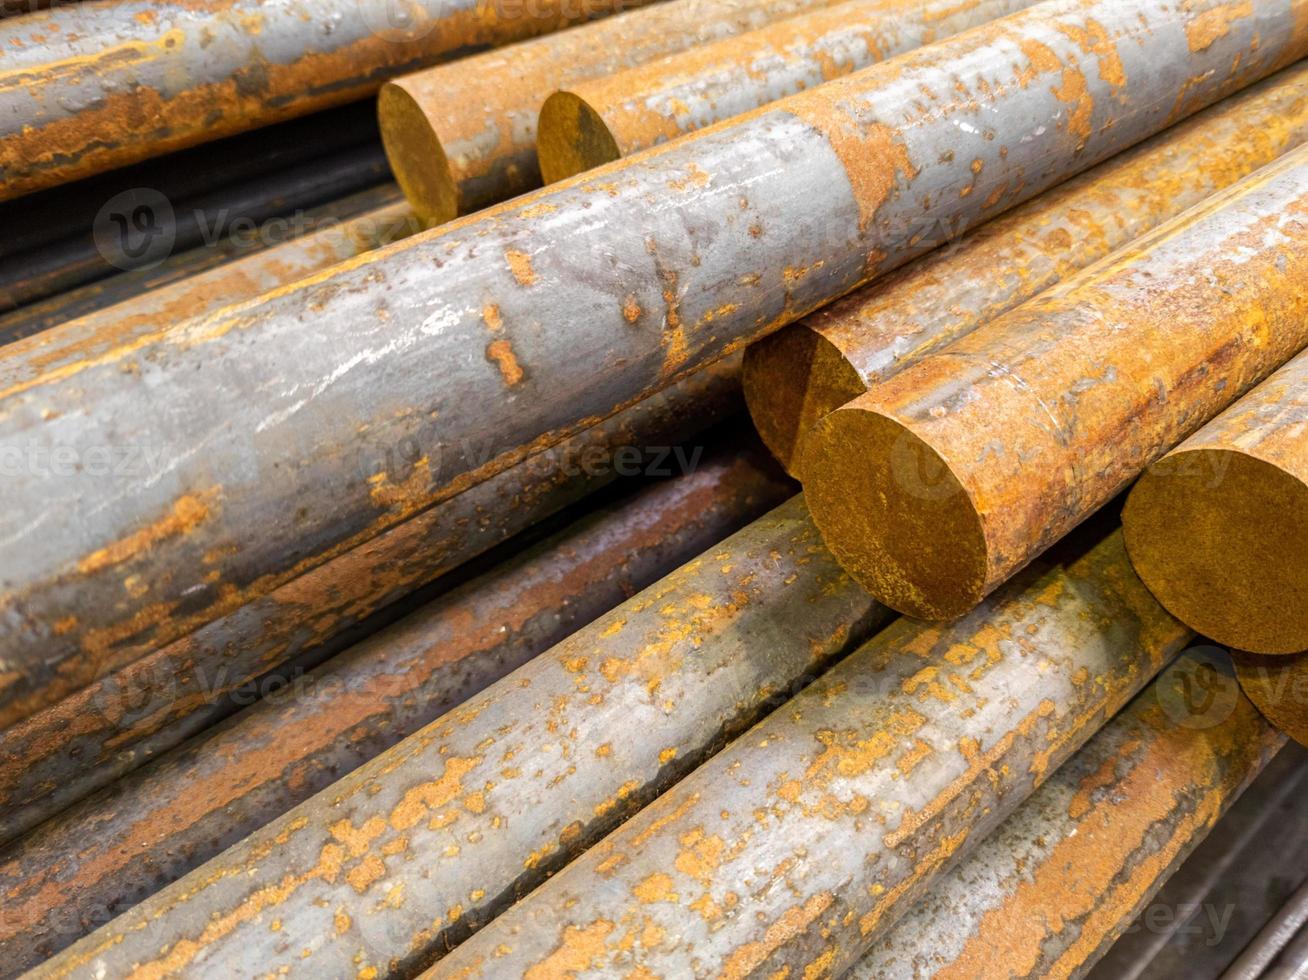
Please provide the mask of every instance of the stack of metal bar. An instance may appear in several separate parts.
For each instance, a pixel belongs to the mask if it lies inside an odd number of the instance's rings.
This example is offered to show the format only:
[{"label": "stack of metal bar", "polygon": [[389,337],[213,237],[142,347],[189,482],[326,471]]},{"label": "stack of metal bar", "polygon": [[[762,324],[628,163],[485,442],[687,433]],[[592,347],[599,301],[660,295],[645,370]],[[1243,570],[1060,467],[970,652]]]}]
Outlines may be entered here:
[{"label": "stack of metal bar", "polygon": [[0,975],[47,977],[1144,977],[1292,977],[1308,971],[1308,805],[1308,628],[1308,0],[700,0],[547,2],[86,0],[0,9],[0,435]]}]

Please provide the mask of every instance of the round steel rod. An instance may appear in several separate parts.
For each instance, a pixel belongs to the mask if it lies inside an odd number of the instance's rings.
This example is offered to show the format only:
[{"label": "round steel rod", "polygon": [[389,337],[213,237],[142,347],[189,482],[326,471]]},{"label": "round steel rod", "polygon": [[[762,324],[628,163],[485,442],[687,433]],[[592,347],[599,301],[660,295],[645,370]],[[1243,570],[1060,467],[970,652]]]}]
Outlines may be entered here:
[{"label": "round steel rod", "polygon": [[1130,484],[1145,468],[1308,345],[1308,147],[1301,147],[1090,268],[908,368],[816,423],[802,467],[809,500],[828,545],[854,576],[890,607],[919,617],[945,619],[963,614],[1013,573]]},{"label": "round steel rod", "polygon": [[[1132,491],[1122,516],[1131,560],[1144,581],[1165,606],[1194,629],[1231,648],[1264,654],[1288,654],[1308,651],[1308,548],[1294,545],[1308,542],[1308,353],[1303,353],[1148,469]],[[1299,237],[1308,241],[1308,216],[1301,212]]]},{"label": "round steel rod", "polygon": [[537,130],[537,153],[543,181],[555,182],[681,136],[1013,12],[1033,6],[1036,0],[977,0],[961,4],[954,0],[853,0],[802,14],[739,36],[700,46],[630,69],[573,84],[549,96],[542,105]]},{"label": "round steel rod", "polygon": [[765,442],[792,475],[797,475],[810,430],[817,421],[888,377],[1015,307],[1285,153],[1308,138],[1308,66],[1295,65],[1243,93],[1234,96],[957,240],[941,228],[932,236],[938,251],[849,295],[751,347],[746,351],[743,381],[750,412]]},{"label": "round steel rod", "polygon": [[[428,977],[552,976],[571,970],[600,976],[645,975],[672,977],[839,976],[864,953],[951,863],[963,857],[1185,646],[1192,634],[1165,612],[1132,573],[1117,531],[1094,546],[1034,569],[959,624],[939,626],[899,620],[451,953]],[[112,970],[117,953],[106,947],[102,954]]]}]

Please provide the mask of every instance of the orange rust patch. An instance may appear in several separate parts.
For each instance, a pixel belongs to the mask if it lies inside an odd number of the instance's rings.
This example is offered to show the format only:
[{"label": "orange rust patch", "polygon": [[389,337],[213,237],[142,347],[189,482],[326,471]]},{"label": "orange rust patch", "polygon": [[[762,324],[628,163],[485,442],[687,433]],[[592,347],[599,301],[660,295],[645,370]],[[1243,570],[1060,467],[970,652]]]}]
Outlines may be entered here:
[{"label": "orange rust patch", "polygon": [[606,938],[615,928],[614,924],[606,920],[598,920],[585,927],[567,926],[559,946],[544,959],[524,971],[524,980],[555,980],[589,968],[603,959]]},{"label": "orange rust patch", "polygon": [[523,286],[531,286],[537,281],[537,277],[528,254],[522,251],[514,249],[509,249],[504,253],[511,272],[518,283]]},{"label": "orange rust patch", "polygon": [[720,974],[721,980],[744,980],[776,950],[805,930],[832,905],[833,898],[829,891],[813,896],[801,905],[790,908],[768,928],[761,940],[743,945],[734,951],[727,959]]},{"label": "orange rust patch", "polygon": [[520,383],[524,377],[524,372],[517,360],[509,341],[505,339],[500,339],[489,344],[486,349],[486,358],[496,364],[500,371],[506,385],[513,387]]},{"label": "orange rust patch", "polygon": [[187,494],[177,499],[168,514],[154,523],[83,558],[78,564],[78,571],[84,574],[91,574],[140,556],[160,541],[188,533],[209,517],[211,506],[219,491],[215,488],[198,494]]},{"label": "orange rust patch", "polygon": [[[1229,3],[1209,9],[1201,13],[1186,25],[1187,42],[1192,53],[1200,53],[1228,34],[1234,22],[1254,15],[1252,0],[1243,0],[1243,2]],[[1185,5],[1190,9],[1193,5],[1193,0]]]}]

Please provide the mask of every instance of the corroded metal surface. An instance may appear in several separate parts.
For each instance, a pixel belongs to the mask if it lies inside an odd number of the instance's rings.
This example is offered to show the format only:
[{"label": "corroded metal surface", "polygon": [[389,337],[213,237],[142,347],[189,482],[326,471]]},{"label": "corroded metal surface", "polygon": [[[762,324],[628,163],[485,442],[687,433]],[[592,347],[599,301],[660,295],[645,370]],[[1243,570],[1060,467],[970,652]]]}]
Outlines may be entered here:
[{"label": "corroded metal surface", "polygon": [[801,499],[795,498],[649,588],[352,774],[50,961],[37,976],[124,974],[136,962],[148,974],[289,971],[314,977],[376,970],[379,975],[404,974],[442,953],[695,765],[725,737],[881,624],[886,614],[844,575],[821,546]]},{"label": "corroded metal surface", "polygon": [[37,675],[68,656],[111,657],[122,645],[166,643],[734,350],[926,250],[912,230],[923,220],[968,227],[1057,183],[1308,51],[1308,0],[1268,0],[1246,15],[1210,0],[1145,11],[1125,0],[1057,0],[779,102],[750,115],[471,218],[408,239],[252,301],[118,344],[110,336],[28,357],[22,343],[0,350],[0,453],[78,461],[106,446],[142,447],[135,473],[106,475],[31,466],[7,481],[8,505],[0,515],[0,646],[6,671]]},{"label": "corroded metal surface", "polygon": [[1292,66],[1274,77],[1199,114],[1124,155],[1062,185],[953,242],[944,228],[931,237],[943,247],[910,266],[884,277],[747,349],[743,380],[751,415],[765,442],[791,474],[796,474],[811,427],[820,419],[888,377],[963,336],[1287,152],[1308,137],[1308,66]]},{"label": "corroded metal surface", "polygon": [[[1304,352],[1146,471],[1129,496],[1123,518],[1128,548],[1138,573],[1165,606],[1194,629],[1232,648],[1265,654],[1308,653],[1308,545],[1308,516],[1308,354]],[[1308,214],[1299,211],[1300,242],[1308,241]],[[1289,287],[1304,291],[1303,278]],[[1308,181],[1308,165],[1300,177]]]},{"label": "corroded metal surface", "polygon": [[886,604],[903,612],[934,619],[958,616],[1135,479],[1149,465],[1308,345],[1308,147],[1299,148],[1092,267],[908,368],[821,420],[813,429],[802,467],[814,517],[841,563]]},{"label": "corroded metal surface", "polygon": [[731,37],[827,4],[833,0],[672,0],[597,23],[396,79],[383,86],[378,103],[383,140],[392,169],[417,213],[429,224],[438,224],[541,186],[536,149],[536,121],[544,99],[555,90],[723,38]]},{"label": "corroded metal surface", "polygon": [[859,959],[940,873],[991,831],[1185,645],[1191,634],[1161,608],[1130,570],[1118,532],[1061,564],[1033,570],[958,625],[938,626],[899,620],[450,954],[430,976],[461,978],[577,974],[584,976],[652,975],[666,977],[837,976]]},{"label": "corroded metal surface", "polygon": [[0,22],[0,199],[7,199],[182,148],[367,96],[389,77],[445,59],[554,30],[618,8],[619,2],[548,0],[527,4],[454,0],[413,0],[398,7],[348,0],[317,0],[312,4],[240,0],[89,0]]},{"label": "corroded metal surface", "polygon": [[853,0],[797,16],[739,36],[700,46],[634,68],[572,84],[550,96],[541,107],[536,144],[541,176],[549,184],[708,126],[1034,4],[1034,0]]},{"label": "corroded metal surface", "polygon": [[[1285,742],[1238,692],[1228,658],[1212,661],[1208,651],[1184,655],[1061,768],[963,863],[946,875],[847,976],[854,980],[1006,980],[1012,977],[1068,978],[1082,976],[1123,932]],[[1204,671],[1212,672],[1221,710],[1209,716],[1196,710],[1195,682]]]},{"label": "corroded metal surface", "polygon": [[[171,255],[154,268],[126,271],[0,315],[0,345],[11,343],[81,317],[83,324],[103,328],[106,320],[96,315],[114,306],[122,316],[134,311],[171,312],[174,321],[247,297],[418,231],[416,216],[403,203],[398,187],[391,182],[304,212],[306,234],[284,241],[263,242],[259,235],[234,234],[214,243]],[[271,222],[274,231],[295,226]],[[178,301],[186,297],[197,305],[192,308]]]},{"label": "corroded metal surface", "polygon": [[350,650],[283,691],[47,824],[0,854],[0,952],[6,972],[34,965],[255,830],[403,738],[776,504],[793,489],[774,472],[760,449],[726,450],[719,447],[707,453],[695,470],[598,511]]},{"label": "corroded metal surface", "polygon": [[739,408],[738,359],[728,359],[449,500],[216,621],[105,676],[85,677],[76,672],[86,661],[70,664],[38,692],[4,706],[11,715],[37,702],[63,698],[0,733],[0,841],[7,840],[209,725],[228,711],[226,696],[306,650],[327,642],[376,611],[616,478],[620,467],[670,471],[694,462],[693,452],[676,464],[671,450]]},{"label": "corroded metal surface", "polygon": [[1264,715],[1282,731],[1301,744],[1308,745],[1308,653],[1295,656],[1265,655],[1236,652],[1234,656],[1239,681],[1245,692]]}]

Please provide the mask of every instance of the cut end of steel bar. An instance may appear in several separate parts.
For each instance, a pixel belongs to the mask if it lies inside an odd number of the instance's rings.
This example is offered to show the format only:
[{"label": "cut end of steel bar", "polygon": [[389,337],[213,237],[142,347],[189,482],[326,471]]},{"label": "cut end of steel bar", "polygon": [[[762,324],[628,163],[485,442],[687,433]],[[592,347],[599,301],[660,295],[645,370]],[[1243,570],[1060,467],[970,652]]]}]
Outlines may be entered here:
[{"label": "cut end of steel bar", "polygon": [[818,332],[801,323],[750,346],[744,356],[742,379],[748,408],[754,424],[766,446],[792,477],[803,478],[800,470],[810,431],[824,417],[864,393],[866,387],[858,372],[838,348]]},{"label": "cut end of steel bar", "polygon": [[812,429],[803,464],[807,502],[825,541],[842,566],[880,602],[907,615],[930,620],[952,620],[969,612],[986,596],[989,556],[980,513],[946,458],[899,421],[853,403],[826,416]]},{"label": "cut end of steel bar", "polygon": [[1235,652],[1233,656],[1237,677],[1244,692],[1268,721],[1298,743],[1308,746],[1308,654],[1296,657],[1272,656]]},{"label": "cut end of steel bar", "polygon": [[420,220],[429,228],[458,217],[460,205],[458,187],[433,120],[402,82],[389,82],[382,87],[378,97],[379,127],[386,156],[397,181]]},{"label": "cut end of steel bar", "polygon": [[1193,628],[1227,646],[1267,654],[1288,654],[1308,650],[1308,550],[1286,544],[1308,540],[1308,485],[1288,470],[1234,448],[1206,448],[1178,450],[1153,466],[1133,489],[1122,517],[1132,564],[1162,605]]},{"label": "cut end of steel bar", "polygon": [[621,158],[623,154],[616,139],[600,114],[581,97],[569,91],[559,91],[551,95],[542,106],[537,129],[537,152],[542,179],[548,184],[565,179]]}]

